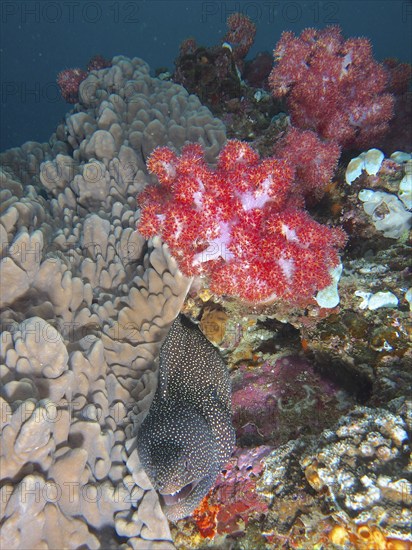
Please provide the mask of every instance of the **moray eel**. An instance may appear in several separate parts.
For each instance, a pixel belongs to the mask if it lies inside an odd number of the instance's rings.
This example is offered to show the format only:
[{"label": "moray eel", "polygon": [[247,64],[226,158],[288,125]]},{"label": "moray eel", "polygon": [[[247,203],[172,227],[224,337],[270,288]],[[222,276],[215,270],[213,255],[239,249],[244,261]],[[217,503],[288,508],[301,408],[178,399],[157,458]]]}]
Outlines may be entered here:
[{"label": "moray eel", "polygon": [[218,474],[229,458],[233,450],[235,435],[231,420],[231,392],[229,375],[226,365],[217,350],[204,336],[198,327],[181,314],[174,322],[160,351],[158,386],[150,409],[137,434],[137,449],[141,463],[152,484],[160,496],[164,512],[170,521],[175,521],[191,514],[214,484]]}]

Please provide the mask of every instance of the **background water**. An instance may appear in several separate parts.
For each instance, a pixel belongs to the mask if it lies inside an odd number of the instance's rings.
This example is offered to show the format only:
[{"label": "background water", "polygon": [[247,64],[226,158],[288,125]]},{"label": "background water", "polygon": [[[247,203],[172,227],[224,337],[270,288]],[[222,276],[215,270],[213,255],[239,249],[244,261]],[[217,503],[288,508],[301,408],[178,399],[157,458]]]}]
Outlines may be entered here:
[{"label": "background water", "polygon": [[1,137],[0,150],[19,145],[28,140],[47,141],[61,119],[71,107],[60,98],[56,83],[56,74],[64,68],[77,67],[84,68],[91,57],[98,53],[108,58],[121,54],[131,57],[142,57],[152,68],[167,67],[172,71],[181,41],[190,36],[196,37],[198,44],[209,46],[217,44],[225,33],[227,16],[237,10],[251,17],[257,27],[255,43],[248,57],[253,57],[258,51],[272,51],[283,30],[299,31],[308,26],[321,28],[329,24],[340,24],[346,36],[367,36],[373,43],[375,58],[396,57],[403,61],[412,62],[412,0],[402,0],[273,1],[155,0],[123,0],[92,1],[84,0],[44,1],[4,1],[0,2],[1,14]]}]

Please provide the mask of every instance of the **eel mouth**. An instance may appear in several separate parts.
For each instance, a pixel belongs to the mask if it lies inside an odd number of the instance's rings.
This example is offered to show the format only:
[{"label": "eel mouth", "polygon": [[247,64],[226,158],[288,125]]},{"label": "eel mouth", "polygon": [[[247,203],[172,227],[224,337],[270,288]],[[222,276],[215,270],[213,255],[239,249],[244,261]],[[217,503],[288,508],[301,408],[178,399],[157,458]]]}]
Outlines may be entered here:
[{"label": "eel mouth", "polygon": [[171,506],[179,503],[187,498],[192,492],[196,487],[198,485],[198,481],[194,481],[184,486],[176,492],[167,494],[160,493],[163,500],[166,506]]}]

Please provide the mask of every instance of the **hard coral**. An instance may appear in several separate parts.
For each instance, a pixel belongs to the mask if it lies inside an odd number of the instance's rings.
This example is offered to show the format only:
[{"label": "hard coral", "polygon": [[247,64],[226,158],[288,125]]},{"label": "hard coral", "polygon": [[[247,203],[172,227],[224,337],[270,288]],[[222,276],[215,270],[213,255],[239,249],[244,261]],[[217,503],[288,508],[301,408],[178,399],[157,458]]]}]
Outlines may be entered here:
[{"label": "hard coral", "polygon": [[[338,509],[341,518],[349,518],[358,526],[358,534],[364,542],[368,537],[362,535],[362,525],[380,525],[386,537],[398,537],[410,546],[410,525],[412,518],[410,507],[412,486],[408,478],[409,460],[409,439],[407,425],[401,415],[394,414],[384,409],[372,409],[365,407],[356,407],[348,415],[342,416],[335,428],[326,430],[303,454],[299,461],[308,482],[314,490],[320,493],[321,499],[327,500]],[[357,543],[356,548],[367,547]],[[377,547],[390,548],[390,545]],[[371,544],[367,548],[376,548]]]},{"label": "hard coral", "polygon": [[363,147],[382,137],[388,129],[388,123],[393,115],[394,98],[388,89],[388,71],[373,59],[371,44],[366,38],[343,39],[339,27],[332,26],[322,30],[305,29],[298,38],[291,32],[284,32],[274,51],[276,64],[269,77],[269,82],[275,97],[286,96],[293,123],[297,127],[314,130],[324,138],[336,141],[344,147]]},{"label": "hard coral", "polygon": [[155,239],[149,244],[135,230],[136,220],[135,196],[148,179],[144,160],[159,143],[179,148],[193,136],[204,143],[212,161],[225,139],[224,127],[199,101],[178,85],[151,77],[145,61],[118,56],[112,60],[112,67],[92,72],[79,87],[79,103],[46,143],[30,142],[0,154],[0,182],[2,202],[0,225],[1,260],[0,317],[2,336],[0,346],[0,408],[2,415],[0,442],[1,513],[0,548],[15,548],[172,548],[168,523],[155,492],[138,461],[134,431],[148,409],[157,385],[157,362],[160,345],[184,301],[190,281],[183,277],[165,246]]},{"label": "hard coral", "polygon": [[169,246],[181,269],[187,275],[203,275],[208,277],[212,292],[234,296],[249,302],[271,301],[281,299],[294,303],[308,303],[315,292],[328,286],[331,281],[330,270],[339,264],[337,248],[343,246],[346,238],[341,230],[320,225],[298,206],[302,201],[297,201],[293,184],[294,172],[286,161],[273,158],[259,159],[258,155],[248,144],[230,139],[220,153],[217,168],[213,170],[206,165],[200,146],[191,144],[184,147],[179,158],[167,147],[157,148],[148,159],[147,168],[158,177],[159,185],[148,186],[139,196],[138,201],[142,209],[138,229],[145,236],[160,235]]}]

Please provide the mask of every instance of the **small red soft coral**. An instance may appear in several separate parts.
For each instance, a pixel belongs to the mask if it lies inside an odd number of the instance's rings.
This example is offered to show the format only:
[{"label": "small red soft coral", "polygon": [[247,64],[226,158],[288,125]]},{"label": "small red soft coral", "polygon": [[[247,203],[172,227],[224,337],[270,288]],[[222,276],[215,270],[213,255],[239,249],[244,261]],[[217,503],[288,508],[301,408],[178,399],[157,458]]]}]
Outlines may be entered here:
[{"label": "small red soft coral", "polygon": [[111,61],[106,59],[101,55],[99,54],[95,54],[89,61],[87,65],[87,71],[90,72],[93,70],[100,70],[104,68],[107,68],[111,66]]},{"label": "small red soft coral", "polygon": [[107,60],[100,55],[95,55],[89,60],[87,67],[87,72],[79,68],[66,69],[58,73],[57,80],[61,95],[66,102],[76,104],[79,100],[79,87],[81,83],[88,75],[93,70],[98,70],[112,66],[111,65],[111,61]]},{"label": "small red soft coral", "polygon": [[71,69],[66,69],[60,72],[57,77],[57,82],[62,96],[66,102],[74,104],[78,102],[79,98],[79,87],[81,82],[86,78],[88,73],[79,68],[75,68]]},{"label": "small red soft coral", "polygon": [[[219,294],[235,296],[246,301],[253,302],[281,299],[296,303],[308,303],[315,292],[326,287],[331,281],[330,272],[339,262],[336,249],[344,245],[343,233],[317,223],[299,207],[301,203],[294,180],[294,170],[286,160],[273,158],[260,159],[250,146],[237,140],[230,140],[220,153],[216,169],[211,169],[205,162],[199,145],[184,146],[180,157],[166,147],[155,148],[147,163],[149,171],[157,175],[159,184],[147,187],[137,198],[142,211],[138,228],[145,237],[160,235],[167,244],[185,275],[202,275],[208,278],[211,290]],[[320,164],[313,177],[329,177],[329,171]],[[316,141],[316,146],[323,152],[322,146]]]},{"label": "small red soft coral", "polygon": [[230,15],[227,20],[228,31],[223,40],[230,43],[233,49],[233,55],[236,60],[242,60],[247,54],[250,48],[253,44],[256,32],[256,27],[252,20],[247,16],[237,12]]}]

